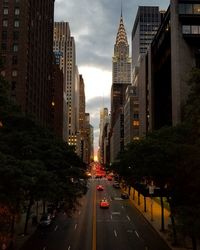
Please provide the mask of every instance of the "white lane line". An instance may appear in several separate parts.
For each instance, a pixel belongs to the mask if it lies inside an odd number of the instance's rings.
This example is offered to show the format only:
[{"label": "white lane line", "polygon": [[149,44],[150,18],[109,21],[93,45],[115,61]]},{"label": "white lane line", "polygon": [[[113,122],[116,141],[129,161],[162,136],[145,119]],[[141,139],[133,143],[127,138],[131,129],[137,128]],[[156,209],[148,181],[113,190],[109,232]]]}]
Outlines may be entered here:
[{"label": "white lane line", "polygon": [[114,231],[115,237],[117,237],[117,233],[115,229]]},{"label": "white lane line", "polygon": [[112,215],[110,215],[111,219],[112,221]]},{"label": "white lane line", "polygon": [[124,207],[125,206],[121,206],[123,210]]},{"label": "white lane line", "polygon": [[112,212],[113,215],[120,215],[120,212]]},{"label": "white lane line", "polygon": [[56,225],[56,228],[55,226],[54,230],[55,232],[58,228],[58,225]]},{"label": "white lane line", "polygon": [[76,231],[77,225],[76,223],[74,228]]},{"label": "white lane line", "polygon": [[80,210],[78,214],[79,214],[80,216],[81,212]]},{"label": "white lane line", "polygon": [[138,238],[140,238],[138,233],[135,229],[135,234],[136,234]]},{"label": "white lane line", "polygon": [[129,216],[128,215],[126,216],[129,221],[131,220]]},{"label": "white lane line", "polygon": [[71,249],[71,246],[69,246],[68,249],[69,250]]}]

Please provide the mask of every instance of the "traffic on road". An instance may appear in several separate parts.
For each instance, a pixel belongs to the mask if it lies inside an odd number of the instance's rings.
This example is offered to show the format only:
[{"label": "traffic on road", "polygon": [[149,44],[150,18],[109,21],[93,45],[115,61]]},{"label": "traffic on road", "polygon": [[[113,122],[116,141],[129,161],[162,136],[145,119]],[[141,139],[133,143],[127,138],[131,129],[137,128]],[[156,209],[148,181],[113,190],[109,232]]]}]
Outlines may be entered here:
[{"label": "traffic on road", "polygon": [[99,166],[95,166],[91,171],[91,178],[88,179],[88,190],[85,196],[80,200],[80,204],[74,213],[70,216],[61,210],[57,213],[55,218],[49,223],[48,216],[44,217],[34,234],[30,236],[28,240],[21,249],[22,250],[79,250],[105,250],[109,249],[130,250],[134,249],[139,250],[169,250],[169,248],[166,244],[132,204],[127,193],[122,191],[118,182],[112,174],[107,175],[105,171]]}]

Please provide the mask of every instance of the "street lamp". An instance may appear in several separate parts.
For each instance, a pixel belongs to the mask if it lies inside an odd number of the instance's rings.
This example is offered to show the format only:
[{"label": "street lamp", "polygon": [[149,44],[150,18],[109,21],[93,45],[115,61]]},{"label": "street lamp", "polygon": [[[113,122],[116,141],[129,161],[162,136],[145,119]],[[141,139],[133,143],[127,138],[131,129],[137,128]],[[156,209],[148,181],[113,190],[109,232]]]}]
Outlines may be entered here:
[{"label": "street lamp", "polygon": [[154,189],[155,187],[152,180],[151,183],[149,186],[149,192],[151,199],[151,221],[153,221],[153,199]]}]

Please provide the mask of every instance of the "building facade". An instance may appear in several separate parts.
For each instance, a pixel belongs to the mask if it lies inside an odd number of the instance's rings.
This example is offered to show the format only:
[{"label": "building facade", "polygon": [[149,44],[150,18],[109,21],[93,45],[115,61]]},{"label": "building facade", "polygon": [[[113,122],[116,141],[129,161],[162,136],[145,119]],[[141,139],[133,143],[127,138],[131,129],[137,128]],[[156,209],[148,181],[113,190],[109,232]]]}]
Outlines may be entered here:
[{"label": "building facade", "polygon": [[142,63],[140,75],[140,83],[143,88],[143,94],[140,98],[140,113],[144,112],[140,117],[141,130],[143,133],[154,130],[159,129],[164,126],[174,126],[182,121],[182,115],[183,107],[187,99],[189,88],[187,82],[189,74],[193,67],[200,67],[200,45],[199,47],[200,41],[200,6],[199,1],[190,1],[172,0],[170,5],[154,38],[145,59]]},{"label": "building facade", "polygon": [[76,59],[75,44],[74,38],[71,36],[69,24],[66,22],[54,22],[54,42],[53,47],[55,55],[59,58],[60,68],[63,72],[64,86],[63,99],[64,99],[63,103],[64,107],[63,109],[65,112],[65,117],[63,121],[64,122],[63,127],[64,128],[63,135],[67,137],[63,139],[68,142],[68,144],[76,147],[76,105],[76,101],[75,97],[77,73]]},{"label": "building facade", "polygon": [[105,125],[108,121],[108,109],[106,108],[101,108],[100,111],[100,119],[99,130],[100,128],[99,137],[99,162],[103,164],[104,160],[103,161],[104,157],[104,127]]},{"label": "building facade", "polygon": [[1,45],[0,56],[2,57],[4,67],[1,72],[1,73],[10,84],[11,86],[11,95],[16,101],[24,112],[34,116],[37,121],[39,121],[42,126],[49,127],[52,121],[51,115],[52,91],[52,86],[53,42],[52,38],[53,34],[54,1],[55,0],[47,0],[41,1],[37,0],[11,1],[2,0],[0,3],[0,41]]},{"label": "building facade", "polygon": [[161,21],[161,15],[159,11],[159,7],[155,6],[139,6],[136,16],[131,36],[132,46],[132,66],[133,70],[136,66],[138,66],[140,58],[143,54],[145,54],[148,48],[156,33]]},{"label": "building facade", "polygon": [[[127,39],[127,35],[124,26],[122,14],[121,14],[119,26],[114,47],[114,55],[112,61],[112,76],[111,99],[111,141],[110,139],[111,145],[111,161],[115,161],[115,157],[118,153],[118,152],[123,150],[124,146],[124,129],[122,120],[123,112],[123,108],[125,100],[125,94],[127,86],[131,84],[131,59],[129,56],[129,47]],[[120,125],[119,132],[115,125],[120,120]],[[120,136],[120,140],[117,140],[118,136]]]},{"label": "building facade", "polygon": [[137,140],[139,135],[139,112],[138,97],[136,91],[136,87],[132,86],[128,86],[126,92],[126,101],[124,107],[124,146],[125,146],[134,140]]}]

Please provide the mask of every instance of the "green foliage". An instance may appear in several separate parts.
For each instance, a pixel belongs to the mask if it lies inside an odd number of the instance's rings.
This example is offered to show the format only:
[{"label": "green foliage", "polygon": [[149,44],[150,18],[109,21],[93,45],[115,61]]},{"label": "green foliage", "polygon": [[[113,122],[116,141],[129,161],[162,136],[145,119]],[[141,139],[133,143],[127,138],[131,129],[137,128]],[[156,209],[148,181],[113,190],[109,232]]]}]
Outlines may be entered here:
[{"label": "green foliage", "polygon": [[198,215],[198,209],[200,206],[199,190],[200,190],[200,146],[199,142],[200,134],[200,69],[194,69],[191,73],[189,81],[191,91],[185,106],[183,114],[183,123],[180,124],[174,127],[166,127],[148,134],[145,138],[135,141],[128,145],[124,152],[119,155],[118,161],[113,164],[114,169],[128,182],[132,184],[136,182],[140,183],[145,180],[147,183],[153,180],[155,185],[161,187],[159,188],[167,187],[171,198],[171,206],[173,206],[173,210],[171,212],[179,222],[181,230],[192,237],[196,237],[199,235],[200,223],[200,219]]},{"label": "green foliage", "polygon": [[1,120],[0,132],[0,203],[7,206],[13,214],[19,213],[24,204],[28,200],[60,201],[64,200],[69,202],[68,206],[73,207],[79,197],[85,192],[87,183],[80,181],[85,179],[84,171],[85,165],[71,149],[68,145],[58,138],[50,131],[39,126],[32,118],[25,115],[21,112],[17,105],[11,102],[9,98],[9,85],[1,77],[0,82],[0,122]]}]

